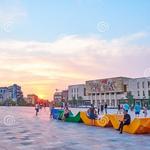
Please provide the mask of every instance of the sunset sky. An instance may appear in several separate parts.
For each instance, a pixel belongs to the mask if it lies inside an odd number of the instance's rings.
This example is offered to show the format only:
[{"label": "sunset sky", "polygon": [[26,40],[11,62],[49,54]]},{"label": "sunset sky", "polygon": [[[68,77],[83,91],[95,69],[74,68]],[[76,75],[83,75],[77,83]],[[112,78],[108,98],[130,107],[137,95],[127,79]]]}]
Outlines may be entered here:
[{"label": "sunset sky", "polygon": [[14,83],[21,85],[24,93],[24,95],[34,93],[38,95],[42,98],[52,99],[52,95],[55,89],[67,89],[67,85],[74,84],[83,83],[87,80],[109,77],[125,76],[132,77],[150,76],[150,0],[66,0],[0,0],[0,86],[7,86]]}]

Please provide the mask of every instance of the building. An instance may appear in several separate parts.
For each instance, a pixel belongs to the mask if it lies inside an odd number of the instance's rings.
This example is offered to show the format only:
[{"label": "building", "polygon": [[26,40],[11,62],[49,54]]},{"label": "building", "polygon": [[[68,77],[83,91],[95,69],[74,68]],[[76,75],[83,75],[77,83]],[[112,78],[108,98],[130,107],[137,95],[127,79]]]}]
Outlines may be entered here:
[{"label": "building", "polygon": [[56,91],[54,94],[54,102],[61,102],[62,100],[62,92]]},{"label": "building", "polygon": [[11,99],[11,93],[8,89],[7,87],[0,87],[0,101],[3,102],[9,99]]},{"label": "building", "polygon": [[28,104],[36,105],[34,104],[38,103],[39,98],[38,97],[37,95],[33,94],[28,94],[26,99],[25,99]]},{"label": "building", "polygon": [[68,90],[63,90],[62,93],[62,100],[66,102],[68,101]]},{"label": "building", "polygon": [[85,102],[88,101],[88,97],[86,95],[86,89],[85,84],[78,84],[76,85],[72,85],[68,86],[68,99],[69,101],[74,100],[80,100],[78,99],[85,101]]},{"label": "building", "polygon": [[97,106],[98,103],[107,103],[108,106],[115,107],[123,101],[128,100],[128,95],[130,94],[133,98],[135,103],[136,101],[141,103],[142,104],[147,102],[147,104],[150,97],[150,79],[148,78],[136,78],[118,77],[114,77],[116,78],[111,78],[95,80],[86,81],[86,94],[91,102]]},{"label": "building", "polygon": [[133,96],[136,102],[138,102],[143,105],[146,104],[148,104],[150,99],[150,78],[142,77],[144,78],[137,78],[130,80],[128,87],[128,91],[131,92],[131,93]]},{"label": "building", "polygon": [[8,89],[11,94],[11,98],[14,102],[15,101],[23,99],[23,93],[21,89],[21,86],[16,85],[18,84],[13,84],[13,85],[8,87]]}]

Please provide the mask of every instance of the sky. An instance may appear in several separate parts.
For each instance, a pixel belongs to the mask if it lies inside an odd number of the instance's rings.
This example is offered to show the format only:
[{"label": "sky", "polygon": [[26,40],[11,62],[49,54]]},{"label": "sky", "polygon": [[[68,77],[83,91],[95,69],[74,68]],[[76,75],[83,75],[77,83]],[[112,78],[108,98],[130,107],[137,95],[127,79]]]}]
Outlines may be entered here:
[{"label": "sky", "polygon": [[130,77],[150,77],[150,21],[150,1],[148,0],[97,0],[15,0],[0,0],[0,86],[7,86],[14,83],[21,85],[24,95],[35,93],[40,97],[52,100],[52,96],[56,89],[62,90],[67,89],[68,85],[84,83],[87,80],[115,77],[121,76]]}]

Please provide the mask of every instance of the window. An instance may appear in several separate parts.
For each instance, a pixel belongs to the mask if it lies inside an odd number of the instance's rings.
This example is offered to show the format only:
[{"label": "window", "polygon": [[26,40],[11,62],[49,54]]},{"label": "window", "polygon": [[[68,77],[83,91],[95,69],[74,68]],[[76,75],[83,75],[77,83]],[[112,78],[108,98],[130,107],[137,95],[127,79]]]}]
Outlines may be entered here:
[{"label": "window", "polygon": [[139,90],[139,82],[137,82],[137,87]]},{"label": "window", "polygon": [[124,85],[124,92],[127,92],[127,85]]},{"label": "window", "polygon": [[84,88],[84,96],[86,96],[86,88]]},{"label": "window", "polygon": [[148,88],[150,88],[150,81],[148,81]]},{"label": "window", "polygon": [[138,96],[140,96],[140,92],[138,90]]},{"label": "window", "polygon": [[143,90],[143,96],[145,96],[145,92]]},{"label": "window", "polygon": [[148,94],[150,97],[150,91],[149,89]]},{"label": "window", "polygon": [[142,86],[144,89],[144,82],[142,82]]}]

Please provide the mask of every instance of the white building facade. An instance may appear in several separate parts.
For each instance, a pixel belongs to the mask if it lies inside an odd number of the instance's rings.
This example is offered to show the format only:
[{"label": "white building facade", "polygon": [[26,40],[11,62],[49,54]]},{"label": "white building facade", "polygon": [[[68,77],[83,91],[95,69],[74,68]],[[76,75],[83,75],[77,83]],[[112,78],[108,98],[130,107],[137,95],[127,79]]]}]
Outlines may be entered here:
[{"label": "white building facade", "polygon": [[68,86],[68,101],[70,101],[74,99],[78,100],[79,99],[83,99],[81,100],[87,101],[88,99],[88,97],[86,95],[86,89],[85,84],[79,84],[75,85],[72,85]]},{"label": "white building facade", "polygon": [[128,91],[131,91],[131,93],[133,96],[135,100],[136,101],[142,103],[140,104],[148,103],[148,101],[150,98],[150,78],[146,78],[144,77],[142,78],[137,78],[130,80],[128,87]]}]

